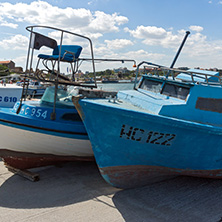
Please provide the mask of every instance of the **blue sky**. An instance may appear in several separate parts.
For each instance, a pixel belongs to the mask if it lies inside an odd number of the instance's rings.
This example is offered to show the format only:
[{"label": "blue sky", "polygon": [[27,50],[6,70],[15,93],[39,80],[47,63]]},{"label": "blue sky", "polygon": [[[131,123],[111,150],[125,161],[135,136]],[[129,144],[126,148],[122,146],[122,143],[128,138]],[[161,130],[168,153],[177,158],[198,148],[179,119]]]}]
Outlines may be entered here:
[{"label": "blue sky", "polygon": [[[168,66],[170,65],[179,46],[188,29],[191,33],[181,54],[175,66],[176,67],[181,66],[211,68],[215,67],[222,68],[222,31],[221,27],[222,21],[222,1],[216,0],[133,0],[83,0],[79,1],[73,0],[68,1],[64,0],[33,1],[29,0],[10,0],[6,1],[2,0],[0,4],[0,60],[13,60],[17,66],[25,67],[29,33],[24,28],[29,25],[48,25],[68,30],[92,37],[94,48],[96,58],[127,58],[134,59],[138,62],[143,60]],[[97,66],[97,70],[105,69],[106,66]],[[115,67],[120,66],[122,64],[115,64]]]}]

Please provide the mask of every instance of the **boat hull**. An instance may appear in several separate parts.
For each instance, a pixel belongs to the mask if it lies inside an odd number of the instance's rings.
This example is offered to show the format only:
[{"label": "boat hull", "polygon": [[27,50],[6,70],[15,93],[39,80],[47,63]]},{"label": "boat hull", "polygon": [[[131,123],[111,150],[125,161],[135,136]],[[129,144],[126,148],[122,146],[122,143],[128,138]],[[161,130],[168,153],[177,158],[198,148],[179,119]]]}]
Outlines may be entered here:
[{"label": "boat hull", "polygon": [[4,124],[0,121],[1,125],[0,144],[0,156],[4,161],[7,164],[16,168],[21,169],[26,169],[43,166],[54,164],[61,162],[73,161],[80,160],[94,160],[93,156],[93,152],[89,141],[87,135],[70,134],[59,132],[51,134],[50,135],[50,131],[44,130],[37,132],[31,128],[27,127],[22,129],[17,126],[10,123],[10,126]]},{"label": "boat hull", "polygon": [[45,88],[41,89],[33,89],[29,88],[27,92],[28,95],[33,96],[42,96],[44,93],[46,89]]},{"label": "boat hull", "polygon": [[116,187],[122,188],[126,188],[146,185],[147,183],[154,182],[181,175],[214,178],[222,178],[222,151],[221,147],[222,141],[222,132],[221,128],[157,115],[129,109],[122,108],[120,103],[114,103],[95,100],[83,100],[79,101],[80,107],[76,106],[81,114],[91,142],[96,160],[102,175],[107,182]]},{"label": "boat hull", "polygon": [[0,152],[3,160],[6,166],[10,166],[14,168],[22,170],[27,169],[40,167],[52,165],[58,165],[62,163],[68,162],[79,161],[94,161],[94,157],[92,156],[87,156],[89,157],[83,156],[70,156],[55,155],[51,154],[39,153],[35,154],[35,153],[24,152],[20,152],[8,150],[1,149]]},{"label": "boat hull", "polygon": [[14,84],[5,84],[1,85],[0,86],[0,107],[5,107],[12,108],[17,101],[19,101],[22,95],[22,87],[14,85]]},{"label": "boat hull", "polygon": [[214,170],[197,170],[183,169],[163,167],[159,166],[132,165],[130,166],[123,166],[107,167],[103,167],[99,168],[101,174],[106,181],[110,184],[116,187],[121,188],[132,188],[142,186],[149,184],[173,178],[179,176],[188,176],[208,178],[218,179],[222,179],[222,169]]},{"label": "boat hull", "polygon": [[56,109],[56,119],[52,121],[51,117],[52,109],[51,105],[45,105],[39,101],[26,101],[22,106],[20,112],[16,113],[19,103],[15,104],[14,108],[0,108],[0,156],[4,161],[7,164],[15,168],[22,169],[27,169],[36,167],[49,165],[61,162],[80,160],[94,160],[94,157],[90,142],[84,126],[77,112],[74,107],[64,106],[58,106]]}]

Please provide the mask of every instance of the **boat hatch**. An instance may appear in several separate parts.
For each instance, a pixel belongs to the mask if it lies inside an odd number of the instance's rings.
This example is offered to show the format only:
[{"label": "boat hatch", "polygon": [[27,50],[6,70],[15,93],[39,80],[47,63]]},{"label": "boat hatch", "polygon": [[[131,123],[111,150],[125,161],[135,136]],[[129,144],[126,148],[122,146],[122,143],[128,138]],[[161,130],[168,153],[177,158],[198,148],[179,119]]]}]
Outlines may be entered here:
[{"label": "boat hatch", "polygon": [[190,91],[190,86],[186,85],[187,86],[180,85],[182,84],[177,84],[173,82],[165,82],[164,79],[152,79],[144,78],[139,87],[141,89],[142,89],[154,92],[154,93],[158,93],[176,98],[185,100],[187,97]]},{"label": "boat hatch", "polygon": [[69,121],[77,121],[82,122],[82,120],[79,115],[78,113],[64,113],[66,114],[62,115],[61,119]]}]

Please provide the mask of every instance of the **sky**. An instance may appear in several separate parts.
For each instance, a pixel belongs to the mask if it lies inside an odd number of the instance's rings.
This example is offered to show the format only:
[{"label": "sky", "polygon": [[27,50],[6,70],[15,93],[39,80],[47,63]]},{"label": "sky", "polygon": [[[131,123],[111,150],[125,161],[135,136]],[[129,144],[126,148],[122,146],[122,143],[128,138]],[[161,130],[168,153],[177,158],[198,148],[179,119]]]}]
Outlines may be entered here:
[{"label": "sky", "polygon": [[[5,60],[10,60],[14,61],[16,65],[25,68],[29,37],[29,33],[25,28],[31,25],[45,25],[59,28],[87,36],[92,39],[95,58],[103,58],[134,59],[138,62],[145,61],[156,63],[161,65],[170,66],[187,30],[191,32],[177,61],[174,67],[186,67],[217,68],[222,69],[222,1],[216,0],[117,0],[41,0],[7,0],[9,1],[0,0],[0,61]],[[96,64],[96,71],[108,68],[116,68],[126,66],[131,69],[133,69],[131,65],[127,64],[111,64],[106,65]],[[83,66],[84,72],[89,68]]]}]

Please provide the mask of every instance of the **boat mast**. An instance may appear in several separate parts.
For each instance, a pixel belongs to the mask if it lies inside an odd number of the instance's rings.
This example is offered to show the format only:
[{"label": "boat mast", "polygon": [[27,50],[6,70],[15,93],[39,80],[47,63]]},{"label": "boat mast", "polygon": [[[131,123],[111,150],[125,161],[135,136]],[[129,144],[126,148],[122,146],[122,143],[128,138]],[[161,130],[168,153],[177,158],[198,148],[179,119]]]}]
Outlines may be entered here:
[{"label": "boat mast", "polygon": [[187,38],[190,33],[189,31],[186,31],[186,34],[181,44],[175,57],[170,67],[171,68],[173,68],[175,63],[176,63],[176,61],[185,43]]}]

